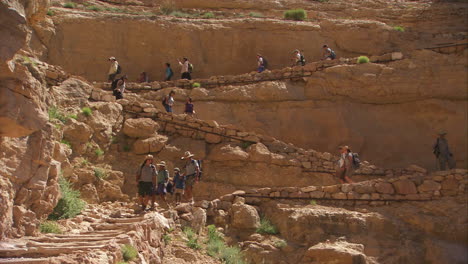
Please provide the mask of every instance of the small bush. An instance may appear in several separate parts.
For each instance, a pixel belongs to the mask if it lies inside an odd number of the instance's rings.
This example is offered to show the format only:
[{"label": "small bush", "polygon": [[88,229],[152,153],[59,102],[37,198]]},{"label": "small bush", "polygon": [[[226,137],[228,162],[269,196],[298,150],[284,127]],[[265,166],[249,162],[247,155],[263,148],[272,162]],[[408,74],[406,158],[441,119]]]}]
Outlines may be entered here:
[{"label": "small bush", "polygon": [[305,10],[303,9],[291,9],[293,10],[289,10],[284,13],[284,18],[288,20],[302,21],[306,19],[307,18],[307,14]]},{"label": "small bush", "polygon": [[70,8],[71,9],[76,8],[76,4],[71,2],[68,2],[64,4],[63,7],[66,8]]},{"label": "small bush", "polygon": [[395,25],[394,30],[401,32],[404,32],[405,30],[405,28],[401,26],[396,26]]},{"label": "small bush", "polygon": [[132,148],[128,145],[124,145],[123,147],[123,151],[125,152],[129,152],[131,149]]},{"label": "small bush", "polygon": [[260,222],[260,226],[261,227],[257,228],[256,232],[262,234],[278,234],[278,230],[277,229],[268,219],[264,218],[262,218]]},{"label": "small bush", "polygon": [[201,87],[201,84],[197,82],[193,83],[192,86],[193,88],[197,88]]},{"label": "small bush", "polygon": [[108,175],[106,170],[102,168],[95,167],[94,170],[95,177],[99,180],[103,180],[107,178],[108,176]]},{"label": "small bush", "polygon": [[239,248],[237,247],[232,247],[228,246],[230,247],[226,247],[221,250],[221,255],[220,259],[225,262],[223,263],[230,264],[243,264],[245,263],[243,259],[242,254]]},{"label": "small bush", "polygon": [[92,109],[88,107],[83,107],[82,109],[82,113],[86,116],[91,116],[92,114]]},{"label": "small bush", "polygon": [[202,18],[207,19],[211,19],[215,18],[215,15],[211,12],[206,12],[208,13],[204,13],[202,16]]},{"label": "small bush", "polygon": [[85,202],[80,199],[80,191],[75,190],[71,187],[71,183],[61,176],[59,179],[59,185],[60,189],[61,197],[58,202],[52,213],[47,217],[51,220],[64,219],[68,218],[72,218],[81,213],[85,206]]},{"label": "small bush", "polygon": [[81,162],[82,167],[83,166],[87,166],[89,163],[89,161],[85,158],[84,157],[82,161]]},{"label": "small bush", "polygon": [[138,252],[132,245],[128,244],[127,244],[123,246],[122,245],[121,250],[122,254],[125,261],[131,261],[135,259],[138,255]]},{"label": "small bush", "polygon": [[369,62],[369,58],[366,56],[359,56],[357,60],[357,63],[360,64],[367,63]]},{"label": "small bush", "polygon": [[188,18],[192,16],[190,14],[178,11],[173,11],[175,12],[171,12],[170,15],[173,16],[181,18]]},{"label": "small bush", "polygon": [[70,142],[64,139],[63,140],[62,138],[61,143],[66,145],[70,148],[72,148],[72,146]]},{"label": "small bush", "polygon": [[317,202],[315,200],[311,200],[310,203],[310,205],[317,205]]},{"label": "small bush", "polygon": [[169,15],[174,12],[177,11],[177,8],[175,3],[174,0],[165,0],[161,3],[160,8],[161,13],[166,14],[164,15]]},{"label": "small bush", "polygon": [[72,114],[68,115],[69,120],[70,118],[73,119],[77,120],[78,118],[76,114]]},{"label": "small bush", "polygon": [[56,106],[53,106],[48,109],[49,120],[57,120],[63,123],[67,123],[66,122],[69,118],[60,111]]},{"label": "small bush", "polygon": [[166,245],[168,245],[171,241],[172,240],[170,236],[171,235],[166,234],[165,233],[162,237],[165,244]]},{"label": "small bush", "polygon": [[104,151],[99,148],[98,147],[95,151],[96,156],[99,157],[103,155],[104,155]]},{"label": "small bush", "polygon": [[274,243],[274,246],[277,248],[282,248],[286,246],[287,246],[287,242],[285,240],[279,239],[280,240],[276,240]]},{"label": "small bush", "polygon": [[207,227],[208,231],[208,238],[206,250],[208,255],[223,261],[223,263],[238,264],[244,264],[243,257],[238,247],[231,247],[226,245],[222,236],[216,229],[215,225],[210,225]]},{"label": "small bush", "polygon": [[183,229],[183,231],[187,237],[188,241],[186,242],[187,246],[193,249],[197,250],[201,248],[201,247],[198,242],[198,237],[191,228],[187,227]]},{"label": "small bush", "polygon": [[47,15],[50,16],[54,16],[55,14],[55,12],[54,11],[49,9],[47,12]]},{"label": "small bush", "polygon": [[261,13],[255,12],[250,12],[249,15],[251,17],[259,18],[263,18],[265,16]]},{"label": "small bush", "polygon": [[89,6],[88,5],[87,9],[92,11],[99,12],[104,10],[101,8],[101,7],[93,5]]},{"label": "small bush", "polygon": [[246,149],[253,144],[252,142],[244,141],[242,142],[241,143],[241,148]]},{"label": "small bush", "polygon": [[42,222],[39,227],[41,233],[47,233],[62,234],[63,232],[59,225],[54,221],[44,221],[46,222]]}]

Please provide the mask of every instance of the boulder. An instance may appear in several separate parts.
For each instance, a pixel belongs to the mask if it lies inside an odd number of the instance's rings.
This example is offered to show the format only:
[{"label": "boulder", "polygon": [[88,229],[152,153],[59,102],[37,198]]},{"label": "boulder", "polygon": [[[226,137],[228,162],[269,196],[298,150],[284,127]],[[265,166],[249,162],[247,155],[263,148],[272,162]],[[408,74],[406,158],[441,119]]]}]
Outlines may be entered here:
[{"label": "boulder", "polygon": [[158,135],[155,136],[150,138],[137,140],[133,145],[133,149],[134,153],[139,154],[144,154],[157,152],[161,151],[164,147],[168,139],[166,136]]},{"label": "boulder", "polygon": [[231,208],[231,213],[232,219],[231,224],[233,228],[242,229],[255,229],[259,227],[260,225],[260,218],[258,213],[256,209],[252,206],[244,204],[234,204]]},{"label": "boulder", "polygon": [[148,138],[154,136],[159,129],[160,129],[160,125],[156,122],[153,120],[149,118],[139,118],[137,119],[127,119],[124,124],[123,131],[124,134],[130,137],[135,138]]},{"label": "boulder", "polygon": [[205,210],[199,207],[194,207],[193,209],[192,216],[193,214],[193,219],[191,223],[191,226],[194,231],[199,234],[203,229],[206,224],[207,219],[207,215]]},{"label": "boulder", "polygon": [[261,143],[257,143],[248,147],[247,150],[250,156],[250,159],[253,161],[262,162],[266,162],[266,163],[270,162],[271,158],[271,154],[267,147],[263,144]]},{"label": "boulder", "polygon": [[249,156],[249,154],[247,153],[238,146],[233,147],[229,144],[223,144],[214,147],[209,154],[208,157],[209,160],[218,161],[240,161],[247,160]]},{"label": "boulder", "polygon": [[360,244],[355,244],[344,242],[340,242],[330,243],[326,242],[324,243],[320,243],[309,248],[304,255],[303,263],[309,263],[332,264],[338,263],[341,264],[366,264],[368,263],[365,255],[363,254],[364,246]]},{"label": "boulder", "polygon": [[376,182],[375,188],[377,192],[385,194],[393,194],[395,191],[392,184],[387,182],[378,182],[377,184]]},{"label": "boulder", "polygon": [[397,193],[400,194],[415,194],[417,193],[417,189],[414,183],[410,180],[399,180],[395,182],[393,182],[393,186],[394,186]]},{"label": "boulder", "polygon": [[422,184],[418,186],[418,190],[421,192],[428,192],[439,191],[441,188],[441,184],[440,184],[435,181],[431,180],[425,180]]},{"label": "boulder", "polygon": [[71,118],[71,119],[68,120],[67,124],[64,128],[63,133],[65,139],[70,141],[73,142],[83,143],[88,142],[91,137],[93,133],[93,131],[90,126],[84,123]]}]

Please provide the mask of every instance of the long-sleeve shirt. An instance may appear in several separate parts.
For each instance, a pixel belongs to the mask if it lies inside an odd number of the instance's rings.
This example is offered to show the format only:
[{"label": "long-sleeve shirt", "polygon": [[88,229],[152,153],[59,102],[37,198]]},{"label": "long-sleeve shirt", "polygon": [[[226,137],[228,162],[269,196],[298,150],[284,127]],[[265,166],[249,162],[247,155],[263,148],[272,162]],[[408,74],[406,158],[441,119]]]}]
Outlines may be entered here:
[{"label": "long-sleeve shirt", "polygon": [[109,71],[109,75],[114,74],[117,72],[118,68],[118,63],[117,61],[113,61],[111,64]]},{"label": "long-sleeve shirt", "polygon": [[189,69],[189,63],[190,62],[186,61],[183,63],[182,64],[179,60],[179,65],[181,65],[181,73],[189,72],[188,67]]}]

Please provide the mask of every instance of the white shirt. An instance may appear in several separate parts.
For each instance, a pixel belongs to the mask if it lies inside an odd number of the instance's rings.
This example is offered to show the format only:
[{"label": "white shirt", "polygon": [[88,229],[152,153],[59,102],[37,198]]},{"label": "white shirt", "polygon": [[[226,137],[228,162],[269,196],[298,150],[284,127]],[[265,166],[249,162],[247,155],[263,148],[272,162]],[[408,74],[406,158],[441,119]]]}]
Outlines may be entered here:
[{"label": "white shirt", "polygon": [[108,75],[109,73],[109,75],[114,74],[117,72],[118,68],[118,63],[117,61],[113,61],[111,64],[109,71]]}]

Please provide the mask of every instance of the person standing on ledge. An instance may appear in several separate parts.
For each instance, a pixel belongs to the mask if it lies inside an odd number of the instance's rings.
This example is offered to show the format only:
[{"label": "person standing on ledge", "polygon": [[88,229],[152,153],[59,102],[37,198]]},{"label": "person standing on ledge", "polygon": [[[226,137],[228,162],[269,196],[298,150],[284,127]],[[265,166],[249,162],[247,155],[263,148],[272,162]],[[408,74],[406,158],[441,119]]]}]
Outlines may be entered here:
[{"label": "person standing on ledge", "polygon": [[142,211],[145,211],[148,203],[153,194],[153,186],[156,186],[157,174],[156,168],[153,164],[154,159],[152,155],[147,155],[144,162],[140,167],[136,175],[136,181],[138,185],[138,193]]},{"label": "person standing on ledge", "polygon": [[354,171],[353,164],[353,157],[351,151],[348,146],[340,146],[339,149],[340,153],[340,157],[338,161],[337,160],[336,176],[340,179],[341,183],[352,183],[354,182],[350,179]]},{"label": "person standing on ledge", "polygon": [[323,56],[322,60],[332,60],[336,59],[336,54],[332,49],[328,47],[329,46],[325,44],[324,46],[323,44]]},{"label": "person standing on ledge", "polygon": [[200,171],[198,162],[197,161],[193,159],[194,155],[188,151],[186,151],[184,157],[181,157],[182,160],[186,160],[185,169],[185,173],[186,174],[182,175],[186,177],[186,187],[185,191],[187,201],[193,203],[193,187],[198,180]]},{"label": "person standing on ledge", "polygon": [[181,65],[181,70],[182,76],[181,74],[181,79],[184,79],[191,80],[190,65],[190,63],[188,59],[184,57],[183,60],[183,64],[179,59],[179,65]]},{"label": "person standing on ledge", "polygon": [[165,65],[166,65],[165,77],[165,81],[170,81],[172,77],[174,74],[172,68],[171,70],[171,66],[170,63],[166,63]]},{"label": "person standing on ledge", "polygon": [[456,164],[455,159],[454,161],[453,155],[449,149],[448,142],[446,138],[445,139],[446,132],[443,131],[438,133],[438,137],[436,141],[433,146],[433,152],[437,159],[438,163],[438,169],[442,171],[446,170],[446,165],[448,164],[449,169],[451,169],[455,168]]},{"label": "person standing on ledge", "polygon": [[267,62],[265,58],[260,54],[257,54],[257,72],[261,73],[262,72],[266,70],[267,68]]},{"label": "person standing on ledge", "polygon": [[111,63],[108,74],[108,81],[111,82],[116,78],[117,74],[118,74],[121,72],[121,68],[118,62],[115,57],[111,57],[108,59]]}]

